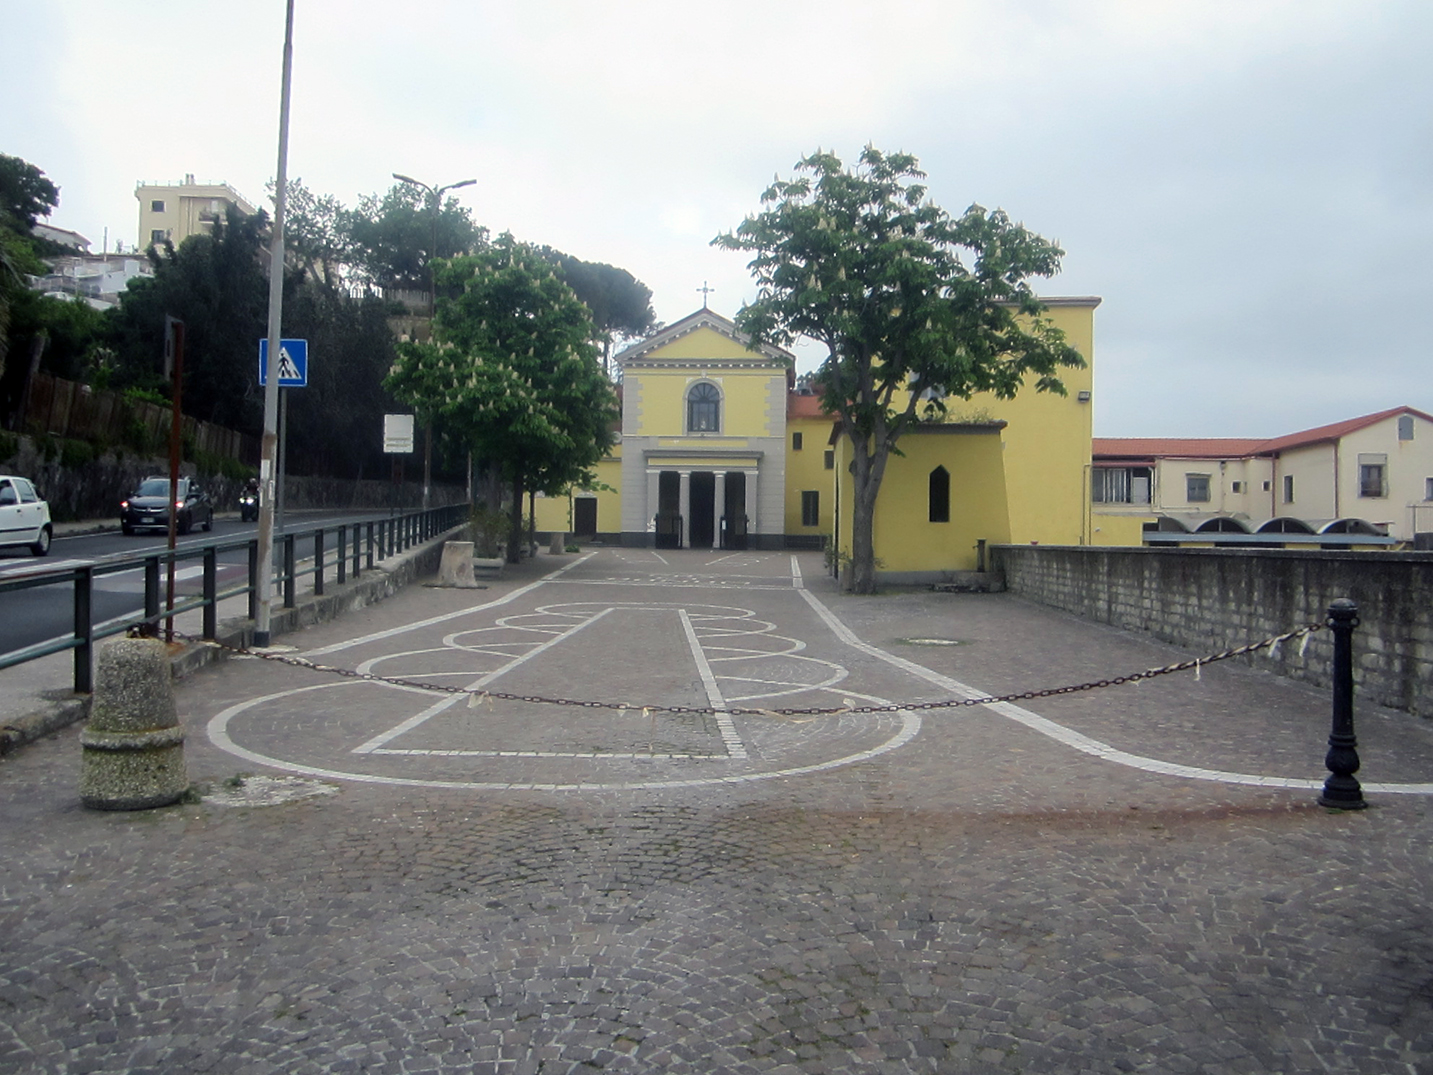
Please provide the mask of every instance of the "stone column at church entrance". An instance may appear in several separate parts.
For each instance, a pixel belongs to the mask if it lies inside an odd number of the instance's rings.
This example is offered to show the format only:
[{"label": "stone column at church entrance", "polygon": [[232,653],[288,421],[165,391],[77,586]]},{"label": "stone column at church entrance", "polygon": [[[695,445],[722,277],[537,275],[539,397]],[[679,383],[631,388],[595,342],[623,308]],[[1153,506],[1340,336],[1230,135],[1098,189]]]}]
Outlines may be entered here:
[{"label": "stone column at church entrance", "polygon": [[690,485],[691,471],[682,469],[679,473],[680,484],[679,507],[682,528],[680,544],[682,548],[691,548],[690,520],[691,516],[691,492]]},{"label": "stone column at church entrance", "polygon": [[758,470],[746,470],[745,475],[745,509],[747,517],[747,548],[761,547],[753,542],[752,535],[759,533],[757,513],[757,492]]},{"label": "stone column at church entrance", "polygon": [[717,471],[714,476],[714,506],[716,535],[715,536],[714,547],[722,548],[726,547],[725,510],[725,472]]}]

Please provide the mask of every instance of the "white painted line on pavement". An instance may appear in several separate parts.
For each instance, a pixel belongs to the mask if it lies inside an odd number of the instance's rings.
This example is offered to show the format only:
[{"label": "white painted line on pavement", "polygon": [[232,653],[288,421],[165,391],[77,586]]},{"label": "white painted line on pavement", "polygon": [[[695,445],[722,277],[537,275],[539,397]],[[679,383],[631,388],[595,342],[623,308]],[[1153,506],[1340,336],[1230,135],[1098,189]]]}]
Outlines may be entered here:
[{"label": "white painted line on pavement", "polygon": [[714,674],[698,639],[687,609],[681,608],[678,613],[692,654],[705,687],[708,698],[729,756],[734,759],[747,759],[748,753],[733,724]]},{"label": "white painted line on pavement", "polygon": [[[590,780],[569,782],[507,781],[466,781],[397,777],[342,771],[280,760],[240,746],[228,735],[228,725],[234,718],[259,705],[288,699],[308,692],[376,685],[374,681],[348,681],[341,683],[324,683],[286,690],[238,703],[223,710],[210,720],[207,729],[210,740],[216,746],[242,759],[283,771],[326,778],[393,786],[508,791],[540,791],[665,790],[724,784],[742,784],[827,771],[870,760],[900,748],[914,739],[921,729],[920,717],[902,709],[894,714],[902,722],[895,735],[874,747],[841,758],[783,769],[704,777],[606,783]],[[885,704],[885,700],[873,696],[853,695],[877,704]],[[380,684],[391,689],[404,689],[391,684]],[[641,755],[635,760],[647,760],[648,755]]]},{"label": "white painted line on pavement", "polygon": [[[466,691],[477,691],[513,669],[523,664],[606,616],[613,610],[608,607],[562,633],[535,647],[467,685]],[[475,696],[454,694],[353,749],[353,753],[363,754],[372,753],[389,741],[415,728],[461,701]]]},{"label": "white painted line on pavement", "polygon": [[[1215,782],[1296,789],[1316,789],[1324,786],[1323,779],[1300,779],[1231,772],[1187,766],[1129,753],[1065,727],[1014,704],[1003,702],[989,702],[986,707],[1041,734],[1094,757],[1144,771]],[[802,590],[801,595],[840,639],[852,647],[895,666],[935,685],[957,697],[975,699],[990,697],[989,694],[864,642],[809,591]],[[1389,784],[1363,784],[1366,790],[1399,794],[1433,794],[1433,783]]]},{"label": "white painted line on pavement", "polygon": [[591,552],[547,575],[494,600],[398,627],[304,652],[302,656],[309,658],[334,652],[373,641],[377,641],[509,603],[519,597],[553,580],[598,554]]}]

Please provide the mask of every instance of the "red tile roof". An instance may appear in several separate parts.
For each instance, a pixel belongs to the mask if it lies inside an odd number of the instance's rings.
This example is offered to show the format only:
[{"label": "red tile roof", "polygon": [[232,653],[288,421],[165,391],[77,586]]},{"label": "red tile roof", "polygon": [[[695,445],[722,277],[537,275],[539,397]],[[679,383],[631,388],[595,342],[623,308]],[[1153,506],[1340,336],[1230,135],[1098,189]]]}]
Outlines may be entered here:
[{"label": "red tile roof", "polygon": [[821,418],[828,417],[821,407],[821,397],[817,395],[804,395],[789,393],[787,397],[787,419],[800,418]]},{"label": "red tile roof", "polygon": [[1433,422],[1433,417],[1412,407],[1403,406],[1368,415],[1314,428],[1266,441],[1260,448],[1260,455],[1291,448],[1333,441],[1386,419],[1408,413]]},{"label": "red tile roof", "polygon": [[1253,454],[1264,441],[1252,438],[1092,438],[1092,455],[1096,457],[1182,458],[1236,458]]},{"label": "red tile roof", "polygon": [[1335,441],[1351,433],[1396,416],[1411,414],[1433,423],[1433,417],[1407,405],[1270,439],[1236,438],[1093,438],[1092,455],[1097,458],[1172,458],[1227,459],[1269,455],[1294,448]]}]

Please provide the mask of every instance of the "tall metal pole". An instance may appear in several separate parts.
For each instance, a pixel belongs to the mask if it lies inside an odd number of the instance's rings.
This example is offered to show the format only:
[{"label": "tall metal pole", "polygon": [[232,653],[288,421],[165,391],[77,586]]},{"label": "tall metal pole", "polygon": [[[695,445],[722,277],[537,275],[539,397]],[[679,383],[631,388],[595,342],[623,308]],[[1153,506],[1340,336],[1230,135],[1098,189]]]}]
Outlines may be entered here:
[{"label": "tall metal pole", "polygon": [[269,646],[271,639],[271,618],[273,594],[273,564],[274,506],[278,436],[279,362],[282,334],[282,310],[284,271],[284,227],[292,55],[294,0],[287,0],[283,57],[274,219],[271,239],[267,366],[265,371],[264,422],[260,471],[261,487],[258,533],[258,577],[259,601],[253,641],[255,646]]},{"label": "tall metal pole", "polygon": [[[170,333],[167,343],[171,348],[172,362],[172,399],[170,441],[170,475],[168,501],[168,533],[167,548],[171,554],[168,561],[166,609],[172,613],[175,596],[175,558],[173,554],[176,548],[177,518],[179,510],[178,488],[182,439],[182,398],[185,322],[166,316],[166,326]],[[173,615],[165,620],[165,642],[173,642]]]}]

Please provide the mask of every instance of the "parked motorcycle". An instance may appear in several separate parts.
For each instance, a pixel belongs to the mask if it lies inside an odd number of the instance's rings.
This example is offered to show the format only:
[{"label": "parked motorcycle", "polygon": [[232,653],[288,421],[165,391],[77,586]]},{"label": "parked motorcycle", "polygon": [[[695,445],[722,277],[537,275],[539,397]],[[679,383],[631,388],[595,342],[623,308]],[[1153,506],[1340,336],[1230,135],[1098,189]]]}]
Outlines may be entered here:
[{"label": "parked motorcycle", "polygon": [[256,521],[259,517],[259,498],[256,492],[246,490],[240,495],[239,502],[241,520],[245,522]]}]

